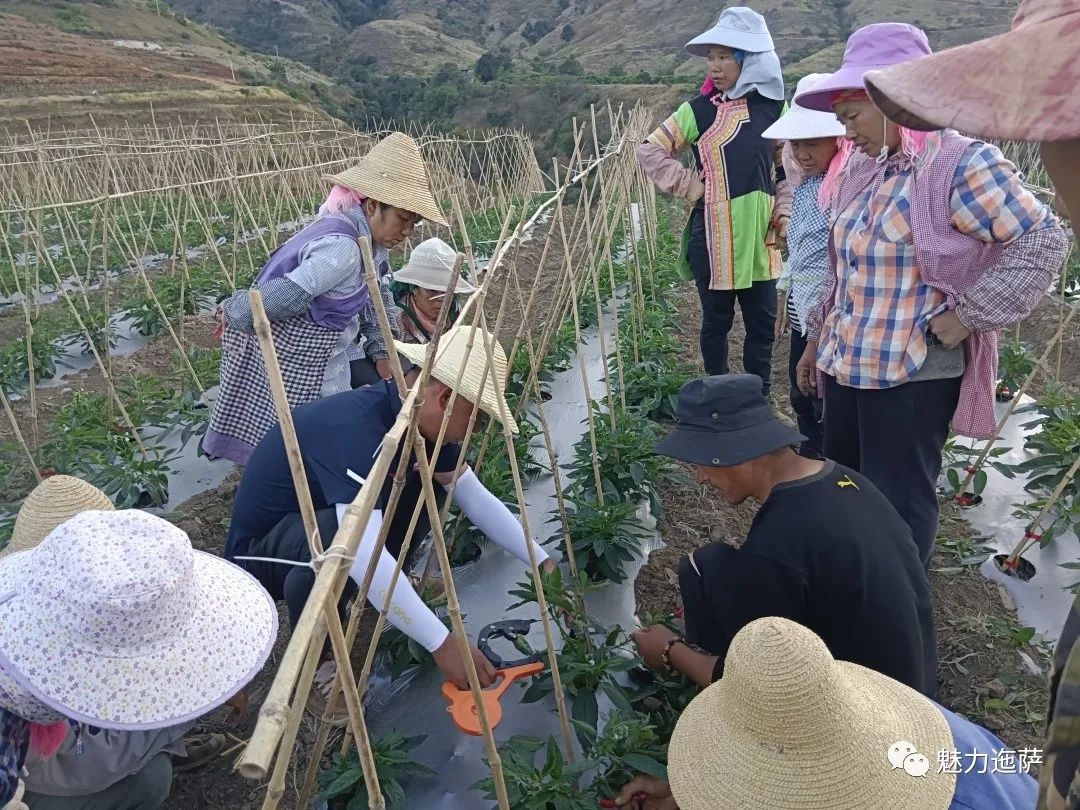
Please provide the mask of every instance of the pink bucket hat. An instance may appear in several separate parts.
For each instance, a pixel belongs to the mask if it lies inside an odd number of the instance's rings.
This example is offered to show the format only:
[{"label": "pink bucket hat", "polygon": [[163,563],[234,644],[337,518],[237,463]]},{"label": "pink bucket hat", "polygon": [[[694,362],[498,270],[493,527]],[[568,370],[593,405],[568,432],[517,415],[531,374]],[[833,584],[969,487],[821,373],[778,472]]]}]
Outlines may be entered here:
[{"label": "pink bucket hat", "polygon": [[0,667],[19,688],[12,695],[9,681],[0,681],[0,702],[17,714],[41,708],[26,701],[26,694],[63,717],[108,729],[137,730],[168,727],[203,715],[233,696],[262,668],[276,639],[277,613],[271,597],[246,571],[218,557],[193,550],[186,533],[160,518],[137,510],[83,512],[56,528],[35,548],[0,560]]},{"label": "pink bucket hat", "polygon": [[967,133],[995,138],[1040,141],[1054,141],[1080,138],[1080,104],[1075,91],[1080,84],[1080,0],[1025,0],[1020,6],[1008,33],[941,52],[915,62],[866,74],[866,89],[875,103],[894,123],[916,130],[934,130],[949,127]]},{"label": "pink bucket hat", "polygon": [[795,95],[794,102],[804,108],[827,112],[831,111],[834,95],[843,90],[864,89],[864,77],[867,72],[914,60],[932,53],[926,34],[921,28],[905,23],[879,23],[866,26],[856,31],[849,37],[841,67],[828,78],[803,92]]}]

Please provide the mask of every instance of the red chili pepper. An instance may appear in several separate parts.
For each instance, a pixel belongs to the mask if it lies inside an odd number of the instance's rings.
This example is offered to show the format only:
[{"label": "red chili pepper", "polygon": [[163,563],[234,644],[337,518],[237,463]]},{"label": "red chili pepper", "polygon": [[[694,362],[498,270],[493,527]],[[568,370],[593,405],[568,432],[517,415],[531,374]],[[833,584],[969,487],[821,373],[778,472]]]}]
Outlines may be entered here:
[{"label": "red chili pepper", "polygon": [[[632,796],[631,801],[634,807],[643,806],[645,801],[648,799],[648,795],[643,792],[638,792]],[[614,799],[599,799],[599,806],[602,808],[617,808],[617,806]]]},{"label": "red chili pepper", "polygon": [[42,478],[44,478],[55,476],[57,473],[55,469],[51,468],[44,468],[39,471]]}]

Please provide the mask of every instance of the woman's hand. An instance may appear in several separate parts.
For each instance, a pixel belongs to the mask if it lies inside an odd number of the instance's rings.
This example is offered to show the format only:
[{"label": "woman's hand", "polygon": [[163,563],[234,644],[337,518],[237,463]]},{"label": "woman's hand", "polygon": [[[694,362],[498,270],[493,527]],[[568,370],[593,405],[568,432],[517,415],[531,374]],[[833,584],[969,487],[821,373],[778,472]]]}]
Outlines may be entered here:
[{"label": "woman's hand", "polygon": [[971,331],[962,323],[954,310],[947,310],[929,320],[929,329],[947,349],[952,349],[958,346],[971,335]]},{"label": "woman's hand", "polygon": [[696,173],[692,174],[691,183],[687,193],[686,199],[693,205],[703,198],[706,188],[702,180],[701,180]]},{"label": "woman's hand", "polygon": [[669,641],[677,637],[670,629],[662,625],[655,625],[646,629],[638,629],[632,633],[632,638],[646,666],[656,671],[663,671],[665,667],[663,659],[664,652]]},{"label": "woman's hand", "polygon": [[796,381],[799,389],[805,396],[818,397],[816,370],[817,341],[808,341],[805,350],[796,367]]},{"label": "woman's hand", "polygon": [[788,294],[788,290],[780,290],[778,294],[777,311],[777,315],[775,319],[774,334],[775,339],[779,340],[787,331],[789,325],[788,320],[787,306]]},{"label": "woman's hand", "polygon": [[639,775],[626,785],[614,799],[614,807],[625,807],[631,810],[679,810],[672,794],[669,782],[650,776]]},{"label": "woman's hand", "polygon": [[776,248],[786,253],[788,248],[787,243],[787,239],[790,217],[786,215],[782,215],[777,218],[773,224],[776,236]]}]

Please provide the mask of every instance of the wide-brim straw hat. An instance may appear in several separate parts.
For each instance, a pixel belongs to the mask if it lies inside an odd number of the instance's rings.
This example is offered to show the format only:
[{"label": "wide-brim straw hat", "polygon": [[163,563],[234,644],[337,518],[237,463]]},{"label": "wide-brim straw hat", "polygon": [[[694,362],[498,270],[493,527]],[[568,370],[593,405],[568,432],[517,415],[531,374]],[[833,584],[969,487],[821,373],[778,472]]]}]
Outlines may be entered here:
[{"label": "wide-brim straw hat", "polygon": [[[440,382],[455,390],[458,396],[472,403],[501,423],[505,423],[514,434],[518,433],[518,427],[504,396],[504,392],[508,375],[508,365],[505,353],[498,341],[486,331],[477,326],[455,326],[446,330],[439,342],[431,375]],[[423,366],[429,344],[418,344],[395,341],[396,350],[417,366]],[[485,344],[490,346],[494,367],[487,373],[489,366]]]},{"label": "wide-brim straw hat", "polygon": [[868,72],[908,62],[928,55],[932,52],[926,33],[921,29],[911,24],[890,22],[872,24],[856,30],[847,40],[842,66],[827,78],[806,91],[795,93],[794,102],[808,109],[828,112],[832,110],[834,96],[843,90],[864,90],[864,77]]},{"label": "wide-brim straw hat", "polygon": [[[808,109],[792,101],[787,112],[762,133],[762,138],[781,140],[802,140],[832,137],[843,137],[846,132],[845,126],[841,124],[834,113]],[[807,92],[819,83],[829,78],[831,74],[814,73],[803,77],[797,84],[796,93]]]},{"label": "wide-brim straw hat", "polygon": [[139,730],[169,727],[200,717],[237,693],[262,668],[273,646],[277,629],[277,612],[272,598],[250,574],[217,556],[193,550],[186,534],[165,520],[138,510],[83,512],[55,529],[35,549],[0,560],[0,668],[44,705],[67,718],[108,729]]},{"label": "wide-brim straw hat", "polygon": [[1026,0],[1020,5],[1009,32],[887,69],[868,73],[864,85],[875,103],[889,119],[902,126],[919,130],[951,128],[977,136],[1034,141],[1054,141],[1080,138],[1080,104],[1076,91],[1080,81],[1080,0]]},{"label": "wide-brim straw hat", "polygon": [[326,176],[332,183],[343,186],[379,202],[412,212],[425,219],[444,226],[448,224],[431,191],[427,169],[418,145],[411,137],[399,132],[393,132],[377,143],[356,165],[338,174]]},{"label": "wide-brim straw hat", "polygon": [[[406,264],[393,274],[393,280],[403,283],[414,285],[425,289],[446,292],[459,252],[440,238],[435,237],[422,242],[413,249]],[[459,274],[455,287],[455,294],[465,294],[473,292],[477,289]]]},{"label": "wide-brim straw hat", "polygon": [[[910,808],[946,810],[952,802],[957,776],[938,772],[938,752],[955,748],[947,719],[930,700],[905,685],[859,665],[834,660],[823,641],[807,628],[789,620],[770,616],[748,624],[735,636],[727,654],[723,678],[698,695],[681,715],[670,743],[668,773],[673,795],[681,810],[742,810],[746,808],[858,810]],[[912,749],[930,762],[925,776],[914,776],[889,761]]]},{"label": "wide-brim straw hat", "polygon": [[698,57],[707,57],[710,46],[721,46],[753,53],[767,52],[774,50],[774,43],[765,20],[763,16],[749,8],[736,6],[723,10],[712,27],[688,42],[685,47],[688,52]]},{"label": "wide-brim straw hat", "polygon": [[29,550],[38,544],[55,528],[81,512],[91,510],[105,511],[114,509],[114,505],[104,492],[83,480],[68,475],[56,475],[43,479],[25,499],[18,513],[9,542],[0,553],[0,557],[19,551]]}]

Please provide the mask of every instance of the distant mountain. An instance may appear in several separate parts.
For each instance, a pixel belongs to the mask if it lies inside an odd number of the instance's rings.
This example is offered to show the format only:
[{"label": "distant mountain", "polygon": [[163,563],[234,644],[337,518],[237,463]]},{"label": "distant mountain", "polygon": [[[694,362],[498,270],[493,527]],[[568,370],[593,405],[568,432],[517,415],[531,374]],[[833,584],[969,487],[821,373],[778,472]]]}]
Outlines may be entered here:
[{"label": "distant mountain", "polygon": [[[328,74],[347,77],[357,68],[392,69],[399,75],[430,76],[445,62],[467,68],[484,50],[506,49],[514,59],[525,62],[574,58],[590,73],[647,71],[662,75],[697,69],[682,50],[683,43],[709,25],[723,5],[674,0],[289,0],[169,0],[171,5],[198,20],[220,28],[246,47],[294,58]],[[750,4],[767,18],[782,59],[791,64],[844,40],[855,29],[870,22],[891,20],[915,23],[927,30],[935,47],[945,47],[997,33],[1007,27],[1017,3],[998,0],[910,0],[902,5],[890,0],[763,0]]]}]

